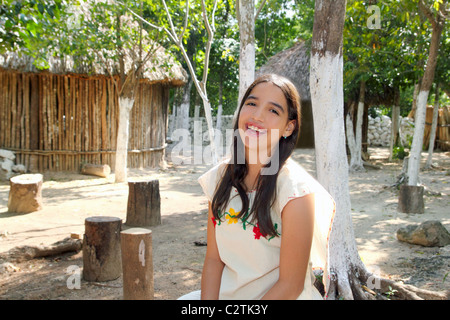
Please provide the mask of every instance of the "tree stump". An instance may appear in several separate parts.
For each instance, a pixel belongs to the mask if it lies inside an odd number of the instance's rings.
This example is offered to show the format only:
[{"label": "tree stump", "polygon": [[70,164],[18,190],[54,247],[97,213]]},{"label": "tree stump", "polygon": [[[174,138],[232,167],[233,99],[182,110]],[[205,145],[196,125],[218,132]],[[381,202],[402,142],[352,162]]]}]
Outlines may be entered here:
[{"label": "tree stump", "polygon": [[152,256],[152,234],[151,230],[140,228],[132,228],[121,232],[121,245],[122,259],[123,281],[123,294],[124,300],[154,300],[153,261]]},{"label": "tree stump", "polygon": [[409,213],[424,213],[424,201],[423,197],[424,193],[424,189],[423,186],[416,186],[402,185],[399,192],[398,207],[398,212]]},{"label": "tree stump", "polygon": [[159,184],[159,180],[152,180],[148,181],[128,181],[129,189],[126,224],[126,225],[134,227],[144,227],[155,226],[161,224],[160,199]]},{"label": "tree stump", "polygon": [[83,242],[83,278],[87,281],[96,281],[100,282],[113,280],[118,278],[121,274],[122,269],[121,262],[120,239],[120,235],[122,223],[121,219],[114,217],[108,217],[99,216],[95,217],[90,217],[85,219],[85,232]]},{"label": "tree stump", "polygon": [[111,172],[110,166],[105,164],[104,165],[88,164],[84,164],[81,169],[81,173],[87,175],[93,175],[107,178]]},{"label": "tree stump", "polygon": [[42,174],[22,174],[14,177],[10,179],[10,189],[8,201],[8,212],[24,213],[28,213],[40,210],[42,209],[42,188],[43,178]]}]

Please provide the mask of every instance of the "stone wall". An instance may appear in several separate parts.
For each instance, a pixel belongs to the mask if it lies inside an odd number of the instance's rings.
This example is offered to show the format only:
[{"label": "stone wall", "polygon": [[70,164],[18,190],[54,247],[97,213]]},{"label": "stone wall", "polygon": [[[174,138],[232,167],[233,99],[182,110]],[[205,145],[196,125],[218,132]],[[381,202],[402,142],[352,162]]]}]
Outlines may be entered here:
[{"label": "stone wall", "polygon": [[[368,138],[368,142],[367,140],[369,146],[381,146],[388,147],[390,143],[391,129],[391,118],[384,115],[379,117],[373,118],[369,115]],[[401,141],[404,146],[408,145],[408,140],[413,136],[414,128],[414,121],[409,118],[404,118],[400,117],[400,135]]]}]

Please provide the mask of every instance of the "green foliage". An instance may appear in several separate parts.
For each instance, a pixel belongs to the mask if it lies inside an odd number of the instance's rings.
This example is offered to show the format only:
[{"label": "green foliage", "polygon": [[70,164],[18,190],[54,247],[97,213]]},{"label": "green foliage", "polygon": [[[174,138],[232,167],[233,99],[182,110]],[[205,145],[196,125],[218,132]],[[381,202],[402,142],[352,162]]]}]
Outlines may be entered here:
[{"label": "green foliage", "polygon": [[383,95],[387,87],[396,88],[411,86],[424,70],[420,66],[426,58],[426,51],[416,49],[425,47],[429,37],[428,33],[423,31],[424,23],[421,19],[416,6],[410,1],[394,1],[377,3],[377,7],[380,11],[380,28],[370,29],[368,21],[372,14],[368,2],[352,0],[347,2],[347,17],[344,30],[344,80],[347,98],[356,99],[358,95],[359,83],[362,79],[366,81],[366,88],[371,91],[373,95]]},{"label": "green foliage", "polygon": [[257,50],[256,59],[256,68],[262,66],[272,56],[279,52],[289,48],[298,40],[306,41],[310,41],[312,37],[312,31],[314,12],[314,0],[298,0],[292,1],[278,0],[267,1],[259,14],[258,18],[255,22],[255,38]]},{"label": "green foliage", "polygon": [[67,2],[60,0],[43,1],[41,0],[28,0],[20,1],[4,0],[0,6],[0,54],[9,51],[19,52],[34,57],[36,67],[42,69],[48,68],[47,53],[50,50],[54,50],[57,45],[58,36],[64,27],[62,24],[67,15],[64,10],[67,6]]},{"label": "green foliage", "polygon": [[398,159],[402,160],[410,154],[406,151],[405,150],[403,146],[394,146],[393,149],[393,154],[392,158],[394,159]]}]

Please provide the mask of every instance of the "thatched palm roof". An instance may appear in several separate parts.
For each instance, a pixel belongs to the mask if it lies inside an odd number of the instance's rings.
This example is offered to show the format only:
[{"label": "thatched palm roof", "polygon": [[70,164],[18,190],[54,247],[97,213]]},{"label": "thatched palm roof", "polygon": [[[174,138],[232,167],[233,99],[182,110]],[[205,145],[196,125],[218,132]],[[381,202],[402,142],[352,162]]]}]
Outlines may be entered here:
[{"label": "thatched palm roof", "polygon": [[281,75],[291,80],[297,88],[301,97],[301,100],[306,101],[310,100],[309,74],[310,62],[310,50],[305,44],[305,42],[299,42],[292,47],[279,53],[278,53],[270,58],[266,64],[259,69],[256,73],[257,76],[270,73]]},{"label": "thatched palm roof", "polygon": [[[167,53],[163,47],[159,47],[148,60],[144,66],[142,79],[152,83],[163,83],[175,86],[181,86],[185,84],[188,78],[186,72],[182,67],[171,55]],[[105,65],[105,61],[100,56],[95,63],[87,63],[83,62],[83,57],[73,57],[69,56],[61,57],[56,57],[49,54],[48,59],[49,68],[44,71],[55,74],[76,74],[88,76],[117,74],[118,66],[118,61],[109,66]],[[37,73],[43,71],[35,67],[33,58],[26,55],[15,52],[8,52],[0,55],[0,68],[25,72],[33,72]],[[133,61],[130,54],[125,57],[125,72],[129,71],[132,65]]]}]

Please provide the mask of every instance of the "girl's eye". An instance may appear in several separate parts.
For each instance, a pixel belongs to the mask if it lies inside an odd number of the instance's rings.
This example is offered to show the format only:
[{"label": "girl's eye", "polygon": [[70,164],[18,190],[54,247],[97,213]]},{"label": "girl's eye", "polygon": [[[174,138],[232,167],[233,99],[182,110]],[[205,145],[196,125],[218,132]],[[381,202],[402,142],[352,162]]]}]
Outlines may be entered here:
[{"label": "girl's eye", "polygon": [[279,115],[278,111],[274,109],[270,109],[270,112],[275,113],[273,114]]},{"label": "girl's eye", "polygon": [[247,102],[246,105],[252,106],[256,106],[257,105],[253,102]]}]

